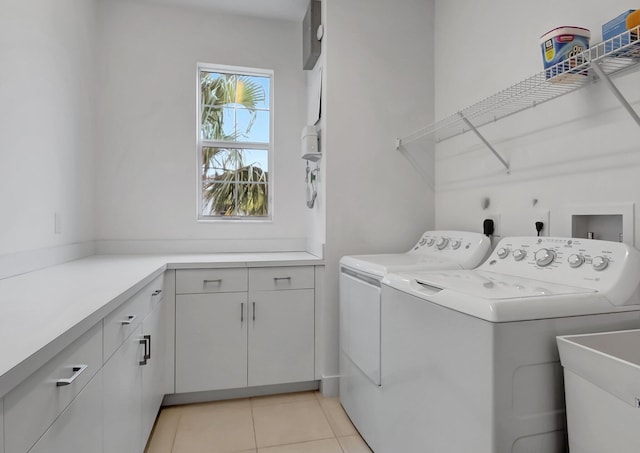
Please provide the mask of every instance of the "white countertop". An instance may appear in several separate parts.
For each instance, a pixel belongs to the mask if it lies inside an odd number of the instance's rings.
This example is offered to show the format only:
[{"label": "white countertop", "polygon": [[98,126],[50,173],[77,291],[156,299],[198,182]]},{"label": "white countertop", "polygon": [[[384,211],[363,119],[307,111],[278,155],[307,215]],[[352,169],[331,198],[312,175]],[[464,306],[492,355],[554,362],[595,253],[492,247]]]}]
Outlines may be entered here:
[{"label": "white countertop", "polygon": [[276,252],[272,253],[238,253],[171,255],[97,255],[5,279],[0,280],[0,398],[134,294],[167,269],[226,267],[254,267],[304,265],[320,265],[324,262],[316,256],[303,252]]}]

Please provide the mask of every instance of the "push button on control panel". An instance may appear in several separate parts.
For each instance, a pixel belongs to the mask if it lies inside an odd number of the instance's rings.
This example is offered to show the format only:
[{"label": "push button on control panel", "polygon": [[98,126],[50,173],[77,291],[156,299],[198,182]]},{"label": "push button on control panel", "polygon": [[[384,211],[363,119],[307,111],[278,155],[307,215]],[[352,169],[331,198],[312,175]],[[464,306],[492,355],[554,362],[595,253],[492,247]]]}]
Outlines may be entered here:
[{"label": "push button on control panel", "polygon": [[506,258],[509,254],[509,250],[505,248],[499,248],[496,253],[498,257],[502,259]]},{"label": "push button on control panel", "polygon": [[461,241],[459,240],[453,240],[452,242],[451,240],[451,245],[452,249],[456,250],[457,249],[461,246]]},{"label": "push button on control panel", "polygon": [[513,256],[516,261],[520,261],[524,259],[526,255],[526,251],[521,249],[518,249],[513,252]]}]

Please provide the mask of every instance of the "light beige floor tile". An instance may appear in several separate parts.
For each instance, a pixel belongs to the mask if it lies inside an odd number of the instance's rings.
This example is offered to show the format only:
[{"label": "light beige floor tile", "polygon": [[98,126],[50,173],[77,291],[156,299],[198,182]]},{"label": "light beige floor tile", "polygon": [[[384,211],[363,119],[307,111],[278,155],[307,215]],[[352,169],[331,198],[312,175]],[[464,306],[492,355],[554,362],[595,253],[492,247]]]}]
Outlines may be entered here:
[{"label": "light beige floor tile", "polygon": [[357,435],[358,433],[354,426],[342,407],[337,397],[324,397],[319,394],[318,399],[333,430],[336,437],[339,437],[353,435]]},{"label": "light beige floor tile", "polygon": [[277,446],[258,449],[258,453],[342,453],[342,450],[336,438],[326,439],[314,441]]},{"label": "light beige floor tile", "polygon": [[353,436],[339,437],[338,440],[344,452],[345,453],[371,453],[371,451],[367,445],[358,434]]},{"label": "light beige floor tile", "polygon": [[251,408],[248,398],[243,400],[230,401],[184,406],[175,437],[173,453],[221,453],[238,452],[255,449],[256,448]]},{"label": "light beige floor tile", "polygon": [[145,450],[145,453],[171,453],[176,432],[179,420],[182,413],[182,408],[179,406],[175,407],[169,407],[161,410]]},{"label": "light beige floor tile", "polygon": [[282,404],[253,407],[253,415],[255,427],[256,442],[258,448],[330,438],[335,437],[318,401],[314,398],[313,400]]},{"label": "light beige floor tile", "polygon": [[297,402],[313,400],[315,397],[313,390],[308,392],[300,392],[283,394],[260,396],[251,398],[251,402],[254,407],[269,405],[274,404],[279,404]]}]

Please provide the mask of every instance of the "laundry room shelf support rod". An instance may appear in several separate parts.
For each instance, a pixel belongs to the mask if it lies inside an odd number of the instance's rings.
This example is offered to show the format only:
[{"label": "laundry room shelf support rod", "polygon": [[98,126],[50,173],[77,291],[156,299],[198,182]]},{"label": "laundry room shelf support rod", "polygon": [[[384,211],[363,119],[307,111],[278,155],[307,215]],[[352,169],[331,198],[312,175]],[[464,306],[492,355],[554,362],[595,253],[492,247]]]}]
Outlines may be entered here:
[{"label": "laundry room shelf support rod", "polygon": [[591,67],[612,93],[618,100],[627,111],[634,121],[640,126],[640,117],[638,114],[615,85],[610,78],[601,67],[599,62],[593,61]]},{"label": "laundry room shelf support rod", "polygon": [[458,112],[458,114],[462,120],[476,135],[489,149],[499,161],[500,161],[507,171],[508,174],[510,174],[510,169],[509,165],[505,160],[494,148],[484,137],[470,121],[464,116],[462,112]]}]

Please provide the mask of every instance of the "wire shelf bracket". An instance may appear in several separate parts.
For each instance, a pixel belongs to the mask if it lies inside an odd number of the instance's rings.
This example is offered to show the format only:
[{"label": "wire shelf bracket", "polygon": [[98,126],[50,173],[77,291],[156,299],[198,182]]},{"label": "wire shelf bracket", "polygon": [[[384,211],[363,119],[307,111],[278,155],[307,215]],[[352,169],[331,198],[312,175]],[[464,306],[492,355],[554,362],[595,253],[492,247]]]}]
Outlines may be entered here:
[{"label": "wire shelf bracket", "polygon": [[601,80],[613,94],[636,123],[640,126],[640,117],[613,82],[611,77],[640,68],[640,25],[619,35],[595,45],[581,53],[571,57],[532,76],[510,87],[488,97],[441,120],[426,126],[404,137],[396,139],[396,149],[415,141],[430,137],[437,143],[470,131],[474,133],[510,173],[510,165],[477,129],[486,125],[570,93]]}]

